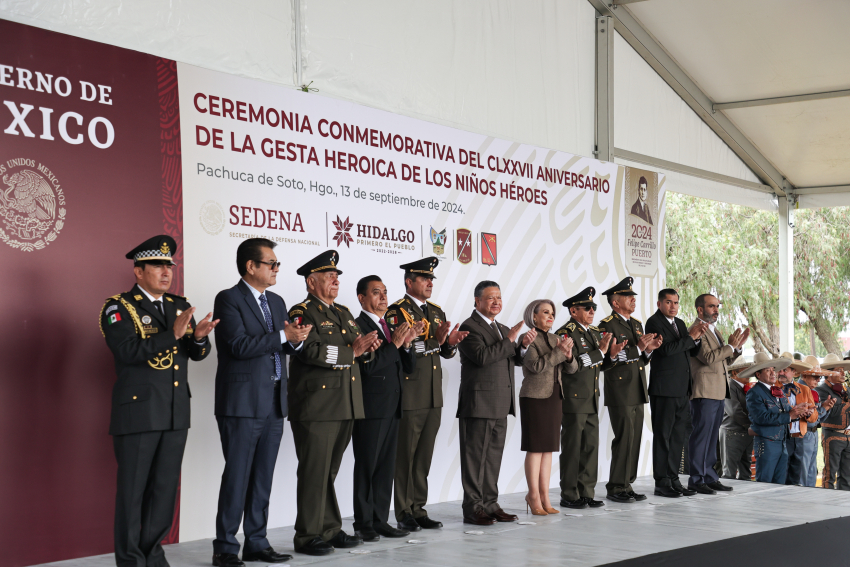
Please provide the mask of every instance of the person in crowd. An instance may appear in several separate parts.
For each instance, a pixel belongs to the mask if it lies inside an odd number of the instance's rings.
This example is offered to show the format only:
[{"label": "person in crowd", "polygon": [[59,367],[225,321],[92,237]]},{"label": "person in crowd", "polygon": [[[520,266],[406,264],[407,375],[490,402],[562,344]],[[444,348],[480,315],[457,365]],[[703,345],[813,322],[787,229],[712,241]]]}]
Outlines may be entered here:
[{"label": "person in crowd", "polygon": [[[786,451],[788,455],[788,471],[786,477],[785,484],[794,485],[804,485],[805,476],[809,470],[805,467],[806,456],[805,452],[807,439],[813,439],[809,434],[811,425],[818,421],[818,411],[812,411],[806,418],[790,424],[788,434],[785,439]],[[809,363],[794,359],[792,353],[785,352],[780,356],[791,361],[788,367],[778,371],[777,376],[777,381],[781,386],[783,393],[792,407],[800,403],[807,403],[812,407],[816,407],[811,390],[806,384],[795,382],[802,371],[807,371],[813,368]],[[817,359],[812,357],[818,370]]]},{"label": "person in crowd", "polygon": [[[573,353],[573,340],[568,337],[560,337],[550,332],[555,320],[556,310],[553,301],[546,299],[533,300],[526,308],[523,319],[526,326],[536,332],[536,336],[530,344],[523,358],[523,380],[519,395],[519,403],[521,427],[521,450],[526,452],[525,469],[528,491],[525,499],[533,514],[538,515],[557,514],[550,501],[549,488],[553,451],[559,451],[559,436],[562,419],[566,421],[567,413],[562,414],[564,395],[563,380],[568,379],[568,374],[574,374],[578,368],[578,363]],[[597,422],[590,426],[595,432],[599,428]],[[584,423],[575,427],[580,433]]]},{"label": "person in crowd", "polygon": [[[822,444],[824,460],[824,468],[822,472],[822,487],[827,489],[850,490],[850,424],[850,400],[844,380],[843,368],[836,370],[823,370],[831,374],[824,376],[823,382],[814,389],[824,405],[831,399],[832,405],[821,420],[822,432]],[[834,363],[830,363],[830,367],[834,367]]]},{"label": "person in crowd", "polygon": [[184,297],[167,293],[171,287],[176,243],[170,236],[160,235],[147,240],[128,253],[125,258],[132,260],[135,284],[130,291],[113,296],[106,300],[99,317],[100,329],[114,358],[117,378],[113,388],[111,416],[109,429],[117,462],[117,479],[114,524],[114,547],[116,564],[121,567],[145,565],[168,565],[161,542],[169,532],[173,521],[182,461],[190,422],[190,394],[187,380],[189,360],[201,361],[212,351],[208,335],[218,325],[211,312],[197,325],[193,317],[195,310]]},{"label": "person in crowd", "polygon": [[635,492],[632,485],[636,481],[644,420],[644,406],[649,400],[647,390],[646,366],[650,361],[653,350],[661,345],[663,340],[658,334],[645,334],[641,321],[632,316],[636,308],[636,293],[633,289],[633,277],[627,277],[601,294],[606,296],[613,313],[602,320],[599,326],[600,331],[611,335],[612,341],[609,351],[609,360],[604,367],[604,403],[607,407],[614,437],[611,448],[611,459],[608,483],[606,485],[607,498],[615,502],[628,503],[645,500],[647,496]]},{"label": "person in crowd", "polygon": [[776,371],[786,368],[790,363],[789,359],[781,358],[773,359],[766,353],[756,353],[752,365],[739,374],[744,378],[755,376],[758,381],[747,393],[747,408],[751,423],[751,429],[755,435],[754,450],[756,461],[756,481],[780,484],[784,484],[787,474],[788,457],[785,444],[789,424],[806,417],[808,412],[813,411],[806,403],[799,403],[792,407],[785,396],[780,386],[776,384]]},{"label": "person in crowd", "polygon": [[497,322],[496,318],[502,310],[501,290],[497,282],[485,280],[477,284],[474,291],[474,309],[470,317],[461,325],[460,330],[469,333],[459,346],[461,362],[461,376],[458,405],[461,480],[464,492],[463,509],[464,522],[479,525],[516,521],[517,516],[505,512],[498,503],[498,480],[507,429],[507,415],[516,415],[515,404],[514,367],[522,364],[522,348],[527,348],[537,335],[533,328],[525,334],[521,343],[517,342],[523,321],[510,328]]},{"label": "person in crowd", "polygon": [[242,565],[238,558],[240,545],[235,535],[244,522],[243,561],[285,562],[291,559],[291,555],[275,552],[267,538],[268,509],[274,471],[287,413],[287,375],[284,356],[300,349],[310,330],[309,325],[291,325],[284,299],[267,289],[275,285],[280,265],[274,251],[276,243],[263,238],[252,238],[242,242],[237,249],[236,262],[240,280],[234,287],[220,292],[215,298],[214,315],[220,322],[216,336],[218,363],[215,386],[215,411],[225,463],[221,481],[216,519],[216,537],[213,543],[213,564],[225,567]]},{"label": "person in crowd", "polygon": [[296,499],[297,507],[294,542],[296,552],[312,555],[326,555],[338,548],[349,548],[364,544],[362,538],[344,533],[334,487],[334,483],[344,452],[350,441],[355,420],[364,418],[362,383],[358,362],[369,362],[382,342],[377,331],[363,333],[348,308],[335,302],[339,292],[339,255],[334,249],[320,254],[299,268],[295,273],[305,278],[308,295],[306,299],[290,309],[289,316],[295,325],[312,325],[304,345],[290,360],[290,378],[288,391],[289,415],[298,461]]},{"label": "person in crowd", "polygon": [[377,275],[363,277],[358,283],[356,290],[362,311],[355,321],[364,333],[377,332],[382,342],[370,362],[358,362],[362,379],[363,401],[365,418],[354,422],[352,442],[355,461],[353,481],[355,535],[367,542],[379,541],[381,536],[393,538],[403,537],[411,533],[407,530],[399,529],[388,524],[388,516],[392,498],[392,489],[398,440],[399,420],[402,414],[402,395],[405,379],[415,368],[416,360],[412,345],[413,339],[424,330],[424,321],[411,325],[405,321],[392,333],[383,317],[388,307],[386,287]]},{"label": "person in crowd", "polygon": [[693,389],[690,402],[693,429],[689,439],[689,472],[688,488],[703,494],[714,494],[718,491],[731,491],[732,487],[722,484],[715,469],[718,437],[724,412],[724,400],[730,397],[727,368],[741,355],[743,345],[749,337],[749,329],[735,329],[726,343],[716,326],[719,316],[720,300],[712,294],[701,294],[694,300],[698,318],[697,323],[707,324],[708,328],[690,362],[693,379]]},{"label": "person in crowd", "polygon": [[696,491],[681,484],[678,474],[690,420],[690,396],[692,392],[690,357],[698,354],[700,342],[708,328],[708,324],[698,321],[689,328],[677,317],[679,306],[679,295],[674,289],[663,289],[658,294],[657,311],[647,320],[646,331],[660,336],[663,342],[653,353],[650,375],[649,391],[653,433],[653,472],[655,480],[655,495],[671,498],[694,495]]},{"label": "person in crowd", "polygon": [[803,370],[798,381],[809,387],[817,412],[817,421],[809,423],[803,445],[802,467],[803,471],[801,481],[802,486],[815,487],[817,482],[818,431],[821,427],[821,422],[827,413],[835,403],[835,398],[821,399],[819,394],[815,389],[830,370],[823,366],[836,362],[844,364],[835,354],[828,354],[821,366],[817,368],[817,357],[809,356],[802,361],[812,367],[808,370]]},{"label": "person in crowd", "polygon": [[424,328],[413,343],[417,363],[414,371],[405,376],[405,385],[402,395],[403,414],[400,422],[394,481],[394,509],[398,528],[413,532],[423,529],[440,529],[443,523],[430,518],[425,508],[428,496],[428,476],[441,419],[443,403],[443,376],[441,358],[448,359],[455,357],[458,345],[468,333],[459,331],[456,324],[453,330],[442,307],[430,301],[435,277],[434,270],[440,261],[435,257],[428,257],[400,266],[404,273],[405,296],[391,305],[384,316],[392,332],[405,321],[412,325],[422,322]]},{"label": "person in crowd", "polygon": [[747,411],[746,402],[746,392],[749,386],[747,379],[739,377],[739,372],[751,365],[739,358],[737,362],[727,368],[729,375],[728,385],[729,397],[724,400],[724,415],[721,423],[719,435],[721,450],[723,470],[723,478],[745,480],[751,480],[752,474],[751,470],[753,446],[753,438],[748,433],[751,425]]}]

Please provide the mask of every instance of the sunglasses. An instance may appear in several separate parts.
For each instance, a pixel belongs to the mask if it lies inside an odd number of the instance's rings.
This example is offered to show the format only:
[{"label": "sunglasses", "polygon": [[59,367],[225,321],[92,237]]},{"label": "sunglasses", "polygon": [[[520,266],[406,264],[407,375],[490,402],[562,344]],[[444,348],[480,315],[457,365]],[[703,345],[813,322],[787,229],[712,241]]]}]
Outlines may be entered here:
[{"label": "sunglasses", "polygon": [[583,309],[585,311],[595,311],[596,309],[596,305],[576,305],[578,306],[574,306],[579,309]]},{"label": "sunglasses", "polygon": [[273,270],[277,269],[281,266],[281,262],[275,262],[255,261],[257,262],[255,263],[268,265]]}]

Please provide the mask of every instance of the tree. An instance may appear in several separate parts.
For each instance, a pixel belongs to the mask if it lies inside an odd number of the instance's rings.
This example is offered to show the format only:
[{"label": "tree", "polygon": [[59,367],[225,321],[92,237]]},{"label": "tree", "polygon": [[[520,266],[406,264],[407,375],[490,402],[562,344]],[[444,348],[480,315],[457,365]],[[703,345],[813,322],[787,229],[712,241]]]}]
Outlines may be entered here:
[{"label": "tree", "polygon": [[[689,317],[696,317],[693,301],[700,293],[713,293],[724,303],[718,325],[727,336],[736,325],[749,325],[756,350],[779,356],[778,317],[778,221],[775,213],[673,193],[667,195],[666,253],[668,286],[678,289],[683,312]],[[794,244],[795,260],[795,306],[807,316],[819,339],[830,352],[841,352],[837,334],[850,321],[850,261],[843,252],[850,244],[850,215],[845,207],[797,211]]]}]

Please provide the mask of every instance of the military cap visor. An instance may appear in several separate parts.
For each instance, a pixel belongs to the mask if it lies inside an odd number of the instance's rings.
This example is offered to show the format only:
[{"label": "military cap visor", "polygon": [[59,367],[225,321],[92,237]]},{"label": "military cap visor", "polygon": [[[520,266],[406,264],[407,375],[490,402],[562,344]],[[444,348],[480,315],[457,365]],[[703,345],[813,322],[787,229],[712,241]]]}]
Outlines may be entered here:
[{"label": "military cap visor", "polygon": [[565,308],[582,306],[591,307],[595,310],[597,309],[597,304],[593,301],[596,292],[594,287],[588,287],[575,295],[565,300],[562,304]]},{"label": "military cap visor", "polygon": [[437,258],[432,256],[425,258],[416,261],[401,265],[400,268],[411,273],[432,279],[437,279],[433,271],[440,262]]},{"label": "military cap visor", "polygon": [[176,241],[171,237],[167,235],[160,235],[149,239],[138,246],[126,254],[125,257],[136,262],[166,263],[170,265],[174,265],[172,255],[176,253]]},{"label": "military cap visor", "polygon": [[343,272],[337,266],[339,258],[339,254],[334,250],[327,250],[314,258],[296,270],[297,275],[306,277],[313,273],[336,271],[340,276]]},{"label": "military cap visor", "polygon": [[613,295],[618,295],[635,296],[638,294],[633,291],[632,287],[634,280],[632,277],[626,277],[617,284],[602,293],[602,295],[608,296]]}]

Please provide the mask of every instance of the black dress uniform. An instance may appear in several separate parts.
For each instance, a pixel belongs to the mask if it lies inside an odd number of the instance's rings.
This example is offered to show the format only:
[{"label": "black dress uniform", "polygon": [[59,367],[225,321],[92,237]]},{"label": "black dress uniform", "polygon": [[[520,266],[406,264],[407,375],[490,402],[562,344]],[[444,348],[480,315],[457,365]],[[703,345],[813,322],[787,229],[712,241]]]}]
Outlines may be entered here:
[{"label": "black dress uniform", "polygon": [[[578,370],[571,374],[562,372],[561,378],[563,389],[560,466],[561,505],[579,509],[592,505],[597,508],[602,502],[593,500],[598,471],[599,425],[598,414],[599,388],[598,381],[600,370],[605,369],[611,360],[599,348],[601,336],[598,328],[592,325],[586,328],[572,318],[554,333],[559,336],[569,336],[574,341],[573,357],[578,363]],[[596,289],[589,287],[563,302],[564,307],[592,306],[595,310],[596,305],[593,300]]]},{"label": "black dress uniform", "polygon": [[[100,325],[107,344],[114,356],[117,380],[113,388],[110,430],[118,465],[115,523],[115,554],[118,567],[167,566],[161,542],[171,528],[185,445],[190,424],[190,391],[187,379],[188,359],[201,360],[210,354],[209,338],[196,342],[193,336],[196,321],[192,319],[183,338],[175,339],[172,326],[178,315],[191,307],[184,297],[165,293],[161,299],[162,313],[137,284],[129,291],[109,298],[101,310]],[[158,236],[147,241],[126,255],[137,262],[172,262],[171,256],[177,245],[169,236]]]},{"label": "black dress uniform", "polygon": [[[626,501],[630,498],[644,500],[645,496],[634,493],[632,486],[637,476],[644,419],[644,406],[648,401],[646,369],[650,356],[638,349],[638,341],[644,333],[642,322],[632,316],[627,320],[616,312],[601,321],[599,327],[602,331],[612,333],[618,344],[628,340],[627,346],[620,352],[616,362],[604,372],[604,405],[608,407],[609,417],[614,435],[609,478],[606,488],[608,496]],[[627,277],[601,295],[638,295],[632,290],[633,278]]]},{"label": "black dress uniform", "polygon": [[[289,419],[291,423],[298,462],[297,475],[297,514],[295,524],[294,546],[296,551],[318,555],[333,551],[323,541],[339,548],[362,544],[362,540],[349,537],[341,531],[342,522],[334,487],[334,483],[344,453],[351,439],[354,420],[365,418],[359,361],[371,360],[371,353],[355,359],[351,345],[362,332],[347,307],[337,303],[328,305],[311,294],[302,302],[292,307],[288,317],[297,325],[311,324],[312,328],[301,350],[290,358],[288,390]],[[313,273],[332,271],[343,273],[337,268],[338,253],[330,250],[321,254],[297,270],[297,274],[306,277]]]},{"label": "black dress uniform", "polygon": [[[427,323],[422,335],[415,339],[413,345],[416,355],[416,370],[406,375],[402,399],[403,414],[400,422],[398,448],[396,459],[394,494],[394,510],[401,529],[411,529],[418,525],[428,528],[442,527],[441,523],[430,520],[424,507],[428,496],[428,478],[437,435],[440,426],[443,403],[443,387],[441,358],[450,359],[456,355],[458,349],[450,346],[446,340],[441,346],[435,338],[436,328],[448,319],[440,306],[430,301],[422,303],[406,295],[389,307],[384,317],[392,331],[405,320],[411,324],[423,320]],[[403,270],[435,280],[434,271],[439,261],[434,257],[429,257],[400,266]]]}]

